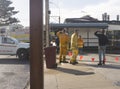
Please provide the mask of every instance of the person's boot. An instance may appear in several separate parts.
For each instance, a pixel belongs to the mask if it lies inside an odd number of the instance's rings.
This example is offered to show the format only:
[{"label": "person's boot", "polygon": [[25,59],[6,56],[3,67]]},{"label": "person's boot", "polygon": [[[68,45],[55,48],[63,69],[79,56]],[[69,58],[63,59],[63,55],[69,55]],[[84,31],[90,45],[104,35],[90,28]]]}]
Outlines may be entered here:
[{"label": "person's boot", "polygon": [[62,62],[64,63],[68,63],[68,60],[67,62],[65,57]]},{"label": "person's boot", "polygon": [[71,62],[70,60],[70,64],[75,65],[79,63],[77,61]]},{"label": "person's boot", "polygon": [[99,61],[98,65],[102,65],[102,63],[103,62]]},{"label": "person's boot", "polygon": [[60,59],[59,63],[61,64],[62,62]]},{"label": "person's boot", "polygon": [[65,60],[61,61],[64,63],[68,63],[69,62]]},{"label": "person's boot", "polygon": [[66,57],[64,55],[63,57],[63,61],[61,62],[66,63],[68,63],[68,61],[66,61]]},{"label": "person's boot", "polygon": [[59,58],[59,62],[61,65],[62,61],[62,58]]},{"label": "person's boot", "polygon": [[98,63],[98,65],[102,65],[102,63]]}]

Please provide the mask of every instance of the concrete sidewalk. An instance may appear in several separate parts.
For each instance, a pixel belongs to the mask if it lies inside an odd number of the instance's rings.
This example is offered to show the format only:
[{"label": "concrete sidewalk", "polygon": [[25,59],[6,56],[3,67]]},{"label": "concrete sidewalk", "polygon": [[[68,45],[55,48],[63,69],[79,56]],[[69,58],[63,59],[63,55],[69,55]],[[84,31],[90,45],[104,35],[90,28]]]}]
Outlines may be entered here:
[{"label": "concrete sidewalk", "polygon": [[[90,58],[95,57],[95,59],[97,59],[97,55],[96,54],[91,56],[89,55],[84,56],[84,60],[86,61],[82,62],[84,61],[80,61],[78,62],[80,63],[76,65],[72,65],[68,63],[59,64],[57,68],[55,69],[47,69],[45,65],[44,74],[44,89],[120,89],[120,87],[113,85],[113,83],[104,76],[101,74],[97,72],[91,67],[87,64],[90,63],[92,63],[96,65],[97,62],[91,62]],[[30,86],[29,86],[25,89],[30,89]],[[69,56],[66,57],[69,59]],[[78,60],[79,60],[79,56],[78,55]]]}]

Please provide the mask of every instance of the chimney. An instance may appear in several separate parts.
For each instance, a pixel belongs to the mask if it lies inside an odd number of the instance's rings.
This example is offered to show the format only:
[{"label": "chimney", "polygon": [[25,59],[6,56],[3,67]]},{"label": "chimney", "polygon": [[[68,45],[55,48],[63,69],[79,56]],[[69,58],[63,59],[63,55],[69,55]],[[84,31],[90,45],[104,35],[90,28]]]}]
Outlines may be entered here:
[{"label": "chimney", "polygon": [[104,13],[103,15],[102,13],[102,20],[104,21],[108,21],[109,17],[107,14],[108,13]]},{"label": "chimney", "polygon": [[107,15],[107,21],[110,21],[110,15]]},{"label": "chimney", "polygon": [[106,22],[107,20],[107,13],[104,13],[105,19]]},{"label": "chimney", "polygon": [[117,21],[119,21],[119,15],[117,15]]},{"label": "chimney", "polygon": [[102,20],[105,21],[105,17],[103,13],[102,16]]}]

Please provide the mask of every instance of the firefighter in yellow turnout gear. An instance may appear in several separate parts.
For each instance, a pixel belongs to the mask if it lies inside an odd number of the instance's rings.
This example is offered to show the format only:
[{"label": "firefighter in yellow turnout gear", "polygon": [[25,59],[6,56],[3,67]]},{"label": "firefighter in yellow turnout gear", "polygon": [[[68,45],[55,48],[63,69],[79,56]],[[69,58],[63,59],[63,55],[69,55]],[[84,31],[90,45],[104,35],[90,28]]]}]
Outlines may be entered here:
[{"label": "firefighter in yellow turnout gear", "polygon": [[57,35],[59,39],[60,45],[59,43],[60,49],[59,62],[59,63],[63,62],[64,63],[68,63],[66,60],[67,51],[69,47],[69,38],[68,34],[65,33],[65,30],[63,30],[58,32],[57,31]]},{"label": "firefighter in yellow turnout gear", "polygon": [[78,64],[78,62],[76,60],[78,53],[78,42],[77,44],[78,40],[78,34],[76,29],[73,34],[71,36],[71,44],[72,56],[70,60],[70,64],[74,64],[72,65]]},{"label": "firefighter in yellow turnout gear", "polygon": [[78,37],[78,46],[79,54],[82,54],[83,48],[84,43],[82,38],[80,34]]}]

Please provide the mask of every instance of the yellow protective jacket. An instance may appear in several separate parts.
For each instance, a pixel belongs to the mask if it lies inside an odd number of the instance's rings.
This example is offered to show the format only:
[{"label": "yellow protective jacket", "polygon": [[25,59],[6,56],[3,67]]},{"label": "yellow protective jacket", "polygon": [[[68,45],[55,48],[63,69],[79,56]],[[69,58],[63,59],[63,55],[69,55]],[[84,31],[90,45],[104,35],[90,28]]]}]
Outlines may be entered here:
[{"label": "yellow protective jacket", "polygon": [[78,43],[78,47],[81,48],[83,48],[83,45],[84,43],[82,38],[78,38],[78,42],[76,43]]},{"label": "yellow protective jacket", "polygon": [[71,49],[77,49],[78,47],[78,43],[77,45],[78,39],[78,35],[75,33],[74,32],[71,36]]},{"label": "yellow protective jacket", "polygon": [[59,31],[58,33],[57,31],[57,35],[59,39],[60,43],[60,48],[62,46],[63,47],[67,47],[68,49],[69,44],[68,46],[69,40],[69,36],[65,33]]}]

